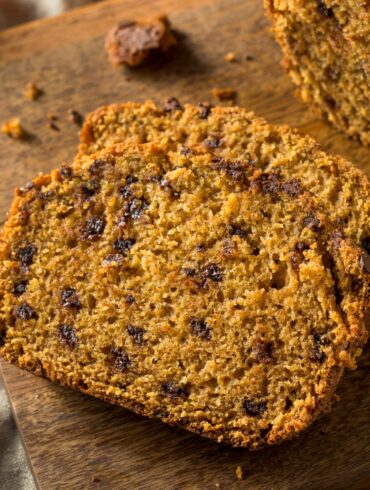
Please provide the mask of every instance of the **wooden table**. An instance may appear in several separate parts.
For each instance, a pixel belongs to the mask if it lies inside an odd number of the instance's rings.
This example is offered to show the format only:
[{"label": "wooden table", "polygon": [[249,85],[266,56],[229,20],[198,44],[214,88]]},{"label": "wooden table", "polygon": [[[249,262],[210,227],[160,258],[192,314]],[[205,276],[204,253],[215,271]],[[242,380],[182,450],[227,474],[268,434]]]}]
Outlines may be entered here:
[{"label": "wooden table", "polygon": [[[344,155],[370,174],[369,150],[348,139],[320,121],[293,95],[295,89],[279,65],[281,54],[270,33],[269,25],[263,16],[261,0],[128,0],[104,2],[45,21],[40,21],[0,33],[0,122],[18,115],[30,136],[26,141],[14,141],[0,135],[0,212],[3,220],[10,203],[14,187],[74,156],[78,140],[77,127],[68,121],[68,108],[85,113],[105,103],[152,98],[159,102],[170,96],[178,96],[182,102],[211,100],[212,87],[230,87],[238,91],[238,104],[252,109],[272,122],[287,123],[313,135],[326,148]],[[218,488],[279,489],[366,489],[370,480],[369,423],[370,402],[369,359],[369,354],[361,359],[359,369],[345,377],[338,389],[342,402],[299,438],[278,448],[271,448],[255,453],[223,447],[180,430],[167,427],[159,422],[147,420],[72,391],[54,385],[3,363],[3,375],[36,481],[42,490],[98,488],[107,489],[213,489]],[[104,35],[116,21],[161,13],[169,14],[180,42],[175,57],[169,62],[132,70],[112,68],[107,62],[103,46]],[[36,101],[27,101],[22,95],[25,85],[34,79],[45,93]],[[238,481],[235,474],[237,464],[245,469],[245,481]],[[238,62],[227,63],[223,57],[229,50],[235,53]],[[48,128],[48,113],[57,116],[55,123],[59,130]]]}]

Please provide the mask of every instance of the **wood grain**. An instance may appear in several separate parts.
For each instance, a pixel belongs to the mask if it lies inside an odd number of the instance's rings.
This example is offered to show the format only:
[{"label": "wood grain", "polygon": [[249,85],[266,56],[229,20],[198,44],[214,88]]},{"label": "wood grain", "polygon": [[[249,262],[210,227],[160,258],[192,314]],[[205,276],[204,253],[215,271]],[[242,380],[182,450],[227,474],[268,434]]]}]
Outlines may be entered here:
[{"label": "wood grain", "polygon": [[[317,119],[294,95],[294,88],[280,66],[281,54],[272,37],[260,0],[127,0],[104,2],[45,21],[41,21],[0,33],[0,123],[18,115],[30,136],[24,141],[9,140],[5,135],[0,135],[0,217],[3,222],[16,185],[21,185],[41,171],[48,171],[63,161],[73,159],[78,141],[77,127],[68,121],[68,109],[73,108],[85,113],[107,103],[151,98],[160,103],[169,96],[178,96],[182,102],[212,101],[212,87],[231,87],[238,91],[238,103],[277,123],[287,123],[311,134],[327,149],[344,155],[370,175],[370,151],[345,137]],[[298,439],[282,446],[254,453],[222,447],[178,429],[171,429],[158,422],[147,420],[72,391],[61,388],[3,363],[4,377],[35,477],[42,490],[99,488],[106,489],[207,489],[218,488],[279,489],[366,489],[370,479],[369,420],[370,404],[369,355],[361,360],[359,370],[346,376],[339,389],[342,402]],[[107,62],[102,43],[107,30],[118,20],[141,17],[166,11],[176,30],[179,43],[175,56],[169,61],[132,70],[112,68]],[[34,79],[45,93],[36,101],[28,101],[22,95],[25,85]],[[50,130],[47,124],[47,113],[56,114],[59,131]],[[246,480],[237,482],[235,469],[240,463],[245,469]],[[223,61],[227,51],[234,51],[238,60],[235,64]]]}]

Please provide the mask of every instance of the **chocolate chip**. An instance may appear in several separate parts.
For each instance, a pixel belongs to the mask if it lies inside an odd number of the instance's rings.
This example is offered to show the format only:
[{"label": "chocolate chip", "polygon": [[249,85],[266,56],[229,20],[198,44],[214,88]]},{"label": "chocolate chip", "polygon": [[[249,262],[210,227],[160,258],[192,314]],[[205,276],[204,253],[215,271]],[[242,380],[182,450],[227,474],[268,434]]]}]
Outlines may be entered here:
[{"label": "chocolate chip", "polygon": [[19,248],[16,254],[16,258],[20,261],[23,267],[27,267],[31,265],[33,262],[34,256],[37,250],[35,246],[31,244]]},{"label": "chocolate chip", "polygon": [[321,230],[321,225],[320,220],[312,213],[308,215],[303,219],[303,226],[307,228],[311,229],[316,232]]},{"label": "chocolate chip", "polygon": [[173,187],[172,183],[169,182],[166,178],[167,177],[163,177],[160,182],[160,185],[162,189],[169,191],[172,196],[177,198],[180,196],[180,192],[176,191]]},{"label": "chocolate chip", "polygon": [[247,415],[248,415],[252,417],[256,417],[262,415],[267,409],[267,403],[262,401],[258,402],[250,399],[245,399],[243,402],[242,406]]},{"label": "chocolate chip", "polygon": [[297,242],[295,246],[295,250],[298,252],[302,252],[309,249],[310,248],[308,244],[304,242]]},{"label": "chocolate chip", "polygon": [[200,244],[196,246],[196,250],[199,252],[204,252],[206,248],[204,244]]},{"label": "chocolate chip", "polygon": [[139,218],[144,212],[144,211],[148,206],[148,202],[144,199],[137,199],[135,198],[127,203],[126,208],[124,212],[124,218],[131,218],[135,220]]},{"label": "chocolate chip", "polygon": [[290,257],[290,262],[293,269],[294,270],[298,270],[300,265],[302,262],[302,257],[301,253],[299,253],[293,252]]},{"label": "chocolate chip", "polygon": [[213,105],[206,103],[202,103],[198,104],[198,111],[199,119],[207,119],[213,108]]},{"label": "chocolate chip", "polygon": [[80,199],[84,201],[85,200],[90,198],[94,196],[94,195],[99,189],[99,184],[95,179],[91,179],[91,181],[80,185],[79,190],[79,195]]},{"label": "chocolate chip", "polygon": [[65,324],[61,324],[58,328],[58,336],[62,343],[68,346],[73,349],[77,346],[78,342],[76,334],[76,328],[71,325]]},{"label": "chocolate chip", "polygon": [[90,240],[99,238],[104,232],[106,224],[105,218],[100,216],[95,216],[86,222],[82,229],[82,238],[85,240]]},{"label": "chocolate chip", "polygon": [[26,290],[28,283],[27,279],[22,281],[16,282],[13,287],[13,295],[17,296],[21,296]]},{"label": "chocolate chip", "polygon": [[126,256],[130,250],[134,245],[137,241],[134,239],[117,239],[113,244],[113,248],[118,252],[123,255]]},{"label": "chocolate chip", "polygon": [[191,149],[191,148],[188,147],[184,145],[182,145],[180,149],[180,154],[184,156],[189,156],[193,153]]},{"label": "chocolate chip", "polygon": [[121,372],[125,372],[131,364],[131,362],[128,355],[120,348],[112,348],[110,352],[110,360],[112,364],[114,369]]},{"label": "chocolate chip", "polygon": [[256,343],[255,347],[255,351],[256,357],[259,362],[264,364],[268,364],[272,362],[273,360],[273,344],[270,342],[266,342],[262,340],[261,340]]},{"label": "chocolate chip", "polygon": [[232,224],[228,226],[228,235],[231,236],[237,236],[241,238],[247,237],[246,236],[247,234],[245,230],[244,231],[241,227]]},{"label": "chocolate chip", "polygon": [[204,339],[205,340],[210,340],[211,338],[211,332],[209,327],[205,321],[204,319],[196,318],[190,318],[190,323],[192,331],[193,334]]},{"label": "chocolate chip", "polygon": [[278,193],[281,188],[281,178],[278,174],[274,173],[262,173],[253,181],[253,185],[257,186],[261,192],[265,194]]},{"label": "chocolate chip", "polygon": [[28,303],[22,303],[16,310],[15,315],[22,320],[24,320],[37,319],[38,317],[37,313],[34,310]]},{"label": "chocolate chip", "polygon": [[316,332],[313,332],[312,336],[313,340],[313,346],[312,351],[310,355],[310,359],[316,361],[322,362],[326,357],[325,353],[322,350],[322,346],[327,344],[327,342],[322,335]]},{"label": "chocolate chip", "polygon": [[165,103],[163,108],[164,112],[170,112],[179,111],[183,111],[183,108],[178,100],[174,97],[170,97]]},{"label": "chocolate chip", "polygon": [[126,182],[125,186],[121,188],[120,193],[124,198],[127,198],[131,196],[132,195],[131,190],[130,188],[131,184],[138,182],[138,179],[134,176],[128,175],[126,178]]},{"label": "chocolate chip", "polygon": [[134,303],[135,301],[135,297],[133,295],[129,294],[126,297],[125,302],[126,300],[126,303],[130,305]]},{"label": "chocolate chip", "polygon": [[134,325],[128,325],[127,327],[127,331],[129,335],[133,337],[133,340],[135,344],[141,345],[143,341],[143,336],[145,332],[146,331],[142,328],[133,326]]},{"label": "chocolate chip", "polygon": [[107,163],[105,159],[99,158],[98,158],[94,160],[89,169],[89,172],[93,175],[100,176],[106,164]]},{"label": "chocolate chip", "polygon": [[71,167],[66,165],[62,165],[60,169],[60,174],[63,178],[67,179],[72,177],[73,176],[73,172]]},{"label": "chocolate chip", "polygon": [[74,109],[69,109],[68,114],[69,120],[80,127],[81,127],[84,121],[84,118],[81,113]]},{"label": "chocolate chip", "polygon": [[177,399],[183,399],[187,397],[188,396],[188,392],[186,388],[187,387],[182,387],[178,385],[173,381],[172,380],[170,381],[166,381],[166,382],[162,384],[162,393],[168,396],[171,400],[175,401]]},{"label": "chocolate chip", "polygon": [[206,148],[211,149],[215,149],[221,147],[223,143],[221,138],[222,137],[214,135],[216,136],[211,136],[204,140],[203,144]]},{"label": "chocolate chip", "polygon": [[365,272],[370,274],[370,256],[367,252],[363,252],[360,258],[360,265],[361,267]]},{"label": "chocolate chip", "polygon": [[222,158],[216,157],[212,157],[212,168],[218,170],[224,171],[234,182],[241,184],[247,184],[248,182],[246,172],[247,170],[246,165],[241,162],[237,161],[229,161]]},{"label": "chocolate chip", "polygon": [[296,197],[302,193],[302,189],[301,182],[297,179],[291,179],[284,182],[284,180],[281,185],[281,190],[286,193],[292,197]]},{"label": "chocolate chip", "polygon": [[75,289],[73,288],[66,288],[61,291],[61,299],[60,301],[62,306],[64,307],[76,309],[80,309],[82,305],[81,304],[79,297]]},{"label": "chocolate chip", "polygon": [[288,396],[285,401],[285,408],[284,406],[285,411],[289,410],[293,405],[293,402],[292,401]]},{"label": "chocolate chip", "polygon": [[182,273],[188,277],[195,277],[197,274],[197,272],[195,268],[183,268],[181,269],[181,273]]},{"label": "chocolate chip", "polygon": [[219,282],[222,281],[223,277],[222,271],[220,269],[218,265],[214,264],[211,264],[203,268],[202,272],[202,276],[207,279],[209,279],[215,282]]},{"label": "chocolate chip", "polygon": [[29,182],[28,182],[23,186],[19,188],[19,191],[23,194],[27,193],[28,192],[34,188],[34,185],[32,181],[31,181]]},{"label": "chocolate chip", "polygon": [[333,10],[330,8],[326,6],[324,2],[319,0],[317,3],[317,9],[319,13],[328,18],[332,18],[334,15]]}]

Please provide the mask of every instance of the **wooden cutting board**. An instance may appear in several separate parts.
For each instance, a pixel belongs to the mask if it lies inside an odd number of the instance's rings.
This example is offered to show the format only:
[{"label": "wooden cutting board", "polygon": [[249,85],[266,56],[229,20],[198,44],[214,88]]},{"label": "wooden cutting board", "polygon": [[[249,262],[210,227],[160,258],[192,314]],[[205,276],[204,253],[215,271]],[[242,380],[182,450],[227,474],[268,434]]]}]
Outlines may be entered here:
[{"label": "wooden cutting board", "polygon": [[[62,161],[73,158],[78,140],[77,127],[69,121],[67,111],[72,108],[84,114],[105,103],[152,98],[159,102],[170,96],[177,96],[182,102],[212,100],[211,87],[230,87],[238,91],[238,104],[254,110],[272,122],[287,123],[313,135],[326,148],[346,156],[370,175],[370,151],[351,141],[320,121],[294,97],[294,88],[279,65],[281,54],[272,37],[259,0],[128,0],[105,2],[55,18],[30,24],[0,33],[0,123],[18,115],[30,136],[24,141],[16,141],[0,135],[0,214],[3,222],[15,185],[21,185],[41,171],[48,171]],[[370,362],[369,355],[361,359],[359,369],[345,377],[339,388],[341,402],[301,437],[278,448],[271,448],[255,453],[223,447],[178,429],[173,429],[95,400],[77,392],[61,388],[2,362],[4,378],[35,478],[42,490],[64,489],[234,489],[369,489],[370,473],[370,378],[367,374]],[[175,27],[179,43],[175,57],[170,61],[133,70],[111,67],[107,62],[103,46],[104,35],[116,21],[166,12]],[[45,93],[36,101],[28,101],[22,95],[25,85],[34,79]],[[235,52],[238,62],[227,63],[223,56],[229,51]],[[242,465],[245,481],[238,481],[235,474],[236,465]],[[56,116],[57,131],[48,127],[48,114]]]}]

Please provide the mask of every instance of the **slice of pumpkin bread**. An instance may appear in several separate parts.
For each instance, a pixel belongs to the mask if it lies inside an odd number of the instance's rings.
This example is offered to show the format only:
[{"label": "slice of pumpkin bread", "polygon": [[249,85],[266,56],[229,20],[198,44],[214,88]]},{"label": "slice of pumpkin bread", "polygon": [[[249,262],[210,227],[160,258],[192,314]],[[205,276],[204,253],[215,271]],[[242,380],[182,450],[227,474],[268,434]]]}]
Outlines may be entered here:
[{"label": "slice of pumpkin bread", "polygon": [[370,144],[370,0],[264,0],[266,12],[272,22],[274,34],[282,49],[284,56],[284,66],[294,82],[303,101],[311,105],[330,122],[350,136],[358,138],[365,146]]},{"label": "slice of pumpkin bread", "polygon": [[277,173],[266,174],[244,160],[232,161],[217,157],[199,147],[180,152],[159,149],[152,145],[117,147],[93,156],[84,156],[77,165],[56,170],[18,190],[2,234],[0,256],[0,354],[9,361],[42,376],[142,414],[187,428],[204,436],[236,446],[255,448],[284,441],[301,431],[329,406],[344,367],[352,367],[365,337],[362,320],[366,291],[361,254],[338,230],[334,231],[296,179],[285,180]]},{"label": "slice of pumpkin bread", "polygon": [[89,115],[81,132],[80,154],[91,153],[118,142],[148,142],[170,143],[175,146],[201,144],[217,155],[229,159],[244,159],[266,172],[279,171],[285,179],[298,178],[304,186],[325,209],[330,219],[342,226],[346,234],[364,248],[364,253],[370,253],[370,182],[366,175],[349,162],[338,156],[329,155],[321,149],[315,140],[285,126],[272,126],[245,109],[237,107],[212,107],[202,104],[198,106],[188,105],[183,106],[172,99],[162,109],[150,102],[142,104],[134,103],[118,104],[101,108]]}]

